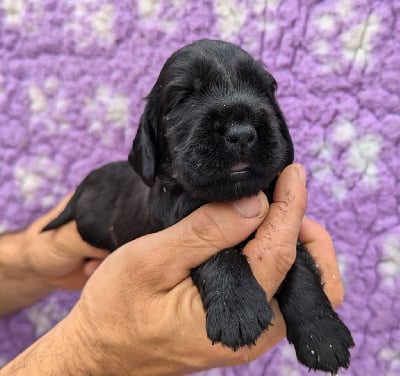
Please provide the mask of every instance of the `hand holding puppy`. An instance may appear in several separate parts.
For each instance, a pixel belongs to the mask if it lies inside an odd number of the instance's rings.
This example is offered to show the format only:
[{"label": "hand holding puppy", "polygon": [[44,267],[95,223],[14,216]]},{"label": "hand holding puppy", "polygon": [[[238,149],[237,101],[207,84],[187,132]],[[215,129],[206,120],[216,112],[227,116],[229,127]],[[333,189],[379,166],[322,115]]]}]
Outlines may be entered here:
[{"label": "hand holding puppy", "polygon": [[76,229],[76,222],[71,222],[53,231],[40,232],[44,225],[52,218],[60,213],[72,196],[68,195],[51,211],[35,221],[24,230],[12,233],[1,234],[0,240],[0,316],[28,306],[58,288],[70,290],[82,288],[89,277],[107,255],[107,251],[96,248],[83,241]]},{"label": "hand holding puppy", "polygon": [[303,167],[291,165],[280,176],[276,190],[279,200],[269,206],[264,193],[234,203],[208,204],[202,207],[175,225],[165,230],[139,238],[121,247],[107,258],[89,280],[83,291],[81,298],[67,318],[4,369],[0,375],[15,375],[28,371],[32,375],[69,370],[70,374],[129,375],[137,374],[156,375],[178,375],[219,366],[226,366],[249,362],[267,351],[285,336],[285,325],[275,300],[270,301],[274,311],[273,325],[260,338],[255,346],[242,348],[235,352],[218,344],[212,345],[206,335],[205,326],[205,316],[200,296],[190,277],[191,269],[211,257],[221,249],[237,244],[258,228],[256,238],[247,245],[244,251],[258,281],[267,291],[268,299],[274,294],[294,260],[298,233],[321,267],[326,292],[334,304],[341,303],[343,291],[339,278],[324,277],[338,274],[333,248],[329,236],[320,226],[307,219],[303,219],[307,201],[307,192],[300,176]]},{"label": "hand holding puppy", "polygon": [[[146,234],[158,232],[175,224],[206,203],[231,201],[255,195],[262,190],[283,214],[289,209],[283,202],[293,199],[284,191],[274,190],[277,177],[293,161],[294,149],[289,130],[275,95],[276,81],[264,67],[240,47],[227,42],[203,39],[182,47],[173,53],[164,65],[149,95],[127,160],[108,163],[89,173],[83,180],[63,212],[44,227],[44,231],[55,229],[71,221],[76,221],[77,229],[84,240],[93,246],[113,251],[125,244]],[[273,311],[260,281],[255,276],[243,251],[250,240],[257,248],[257,258],[261,261],[274,251],[276,244],[264,246],[256,240],[269,240],[277,225],[273,222],[252,241],[254,233],[237,244],[222,250],[191,270],[191,277],[200,294],[206,316],[206,333],[212,344],[219,343],[234,350],[255,344],[272,323]],[[354,344],[351,333],[332,307],[324,291],[319,271],[307,248],[298,241],[295,254],[286,263],[294,261],[275,297],[285,322],[288,341],[293,344],[298,361],[310,369],[334,373],[350,364],[350,349]],[[282,238],[277,244],[279,249],[287,245],[288,241]]]}]

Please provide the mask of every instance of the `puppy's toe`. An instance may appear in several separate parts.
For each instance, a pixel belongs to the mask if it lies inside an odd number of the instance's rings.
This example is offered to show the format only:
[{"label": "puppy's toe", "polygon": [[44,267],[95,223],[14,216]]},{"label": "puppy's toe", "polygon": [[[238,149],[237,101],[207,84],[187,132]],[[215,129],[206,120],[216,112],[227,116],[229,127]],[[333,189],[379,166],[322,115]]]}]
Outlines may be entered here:
[{"label": "puppy's toe", "polygon": [[334,374],[338,372],[339,368],[348,368],[350,361],[350,354],[349,349],[354,346],[354,342],[349,330],[337,316],[331,314],[312,320],[311,320],[296,328],[288,328],[288,340],[294,344],[298,360],[310,369],[326,371]]},{"label": "puppy's toe", "polygon": [[207,313],[207,334],[213,343],[221,342],[224,345],[234,350],[247,345],[254,345],[261,334],[271,323],[273,313],[266,299],[265,294],[253,296],[247,292],[240,293],[240,291],[235,291],[234,296],[226,296],[221,299],[216,300],[208,306]]}]

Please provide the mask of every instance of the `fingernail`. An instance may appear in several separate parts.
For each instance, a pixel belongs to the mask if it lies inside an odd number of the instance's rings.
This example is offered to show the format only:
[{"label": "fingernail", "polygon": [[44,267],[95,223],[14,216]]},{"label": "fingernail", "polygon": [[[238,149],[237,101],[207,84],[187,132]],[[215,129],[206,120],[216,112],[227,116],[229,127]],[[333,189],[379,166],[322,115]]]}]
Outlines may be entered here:
[{"label": "fingernail", "polygon": [[301,165],[298,165],[297,167],[297,171],[300,179],[303,184],[306,185],[307,176],[305,168]]},{"label": "fingernail", "polygon": [[260,200],[258,196],[250,196],[252,197],[247,197],[234,202],[233,205],[236,212],[243,217],[248,218],[252,218],[256,217],[260,214],[261,208],[261,204]]}]

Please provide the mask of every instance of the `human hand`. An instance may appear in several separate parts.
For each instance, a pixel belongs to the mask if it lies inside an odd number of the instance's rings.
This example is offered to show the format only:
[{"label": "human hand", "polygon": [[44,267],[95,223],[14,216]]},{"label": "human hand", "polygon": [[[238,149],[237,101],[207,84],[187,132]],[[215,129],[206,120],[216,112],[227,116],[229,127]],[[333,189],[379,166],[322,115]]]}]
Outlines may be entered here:
[{"label": "human hand", "polygon": [[[26,229],[18,232],[2,234],[0,240],[0,316],[28,306],[34,303],[58,288],[69,289],[76,289],[81,288],[100,262],[107,256],[108,252],[94,248],[83,241],[78,234],[75,222],[71,222],[55,230],[41,232],[42,228],[62,211],[70,197],[69,195],[54,209],[34,222]],[[88,257],[91,261],[85,261]]]},{"label": "human hand", "polygon": [[20,248],[21,254],[26,260],[21,264],[28,264],[32,273],[44,280],[52,287],[66,289],[81,289],[89,277],[109,253],[107,251],[95,248],[82,240],[76,228],[76,224],[73,220],[57,229],[43,232],[40,232],[44,226],[60,214],[72,196],[72,193],[63,199],[55,208],[31,224],[26,230],[21,233]]},{"label": "human hand", "polygon": [[[135,240],[121,247],[107,258],[88,282],[77,305],[62,324],[64,336],[75,350],[79,367],[97,374],[120,375],[140,374],[153,375],[177,375],[220,366],[227,366],[249,362],[267,351],[285,336],[285,325],[277,304],[273,298],[271,302],[275,316],[273,324],[259,339],[255,346],[243,348],[235,352],[218,344],[212,345],[206,335],[205,315],[199,294],[190,277],[190,271],[220,250],[237,244],[258,228],[255,239],[248,243],[244,250],[256,278],[265,289],[269,299],[273,296],[294,261],[298,235],[309,248],[321,270],[326,292],[334,305],[341,301],[343,294],[332,244],[328,234],[317,224],[307,219],[303,219],[307,198],[304,180],[300,178],[301,167],[293,165],[285,169],[278,180],[273,202],[269,207],[264,193],[237,203],[207,204],[170,228]],[[244,215],[237,214],[246,207],[253,213]]]}]

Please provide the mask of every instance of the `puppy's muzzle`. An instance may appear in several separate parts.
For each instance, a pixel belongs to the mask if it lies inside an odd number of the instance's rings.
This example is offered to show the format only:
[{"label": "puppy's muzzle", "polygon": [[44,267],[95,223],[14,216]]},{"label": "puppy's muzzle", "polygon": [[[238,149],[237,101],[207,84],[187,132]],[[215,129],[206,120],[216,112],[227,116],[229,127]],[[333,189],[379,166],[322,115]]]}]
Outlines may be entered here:
[{"label": "puppy's muzzle", "polygon": [[236,152],[243,154],[245,152],[250,150],[254,146],[257,141],[257,133],[253,126],[246,124],[238,124],[230,127],[225,134],[225,139],[226,145],[229,151]]}]

